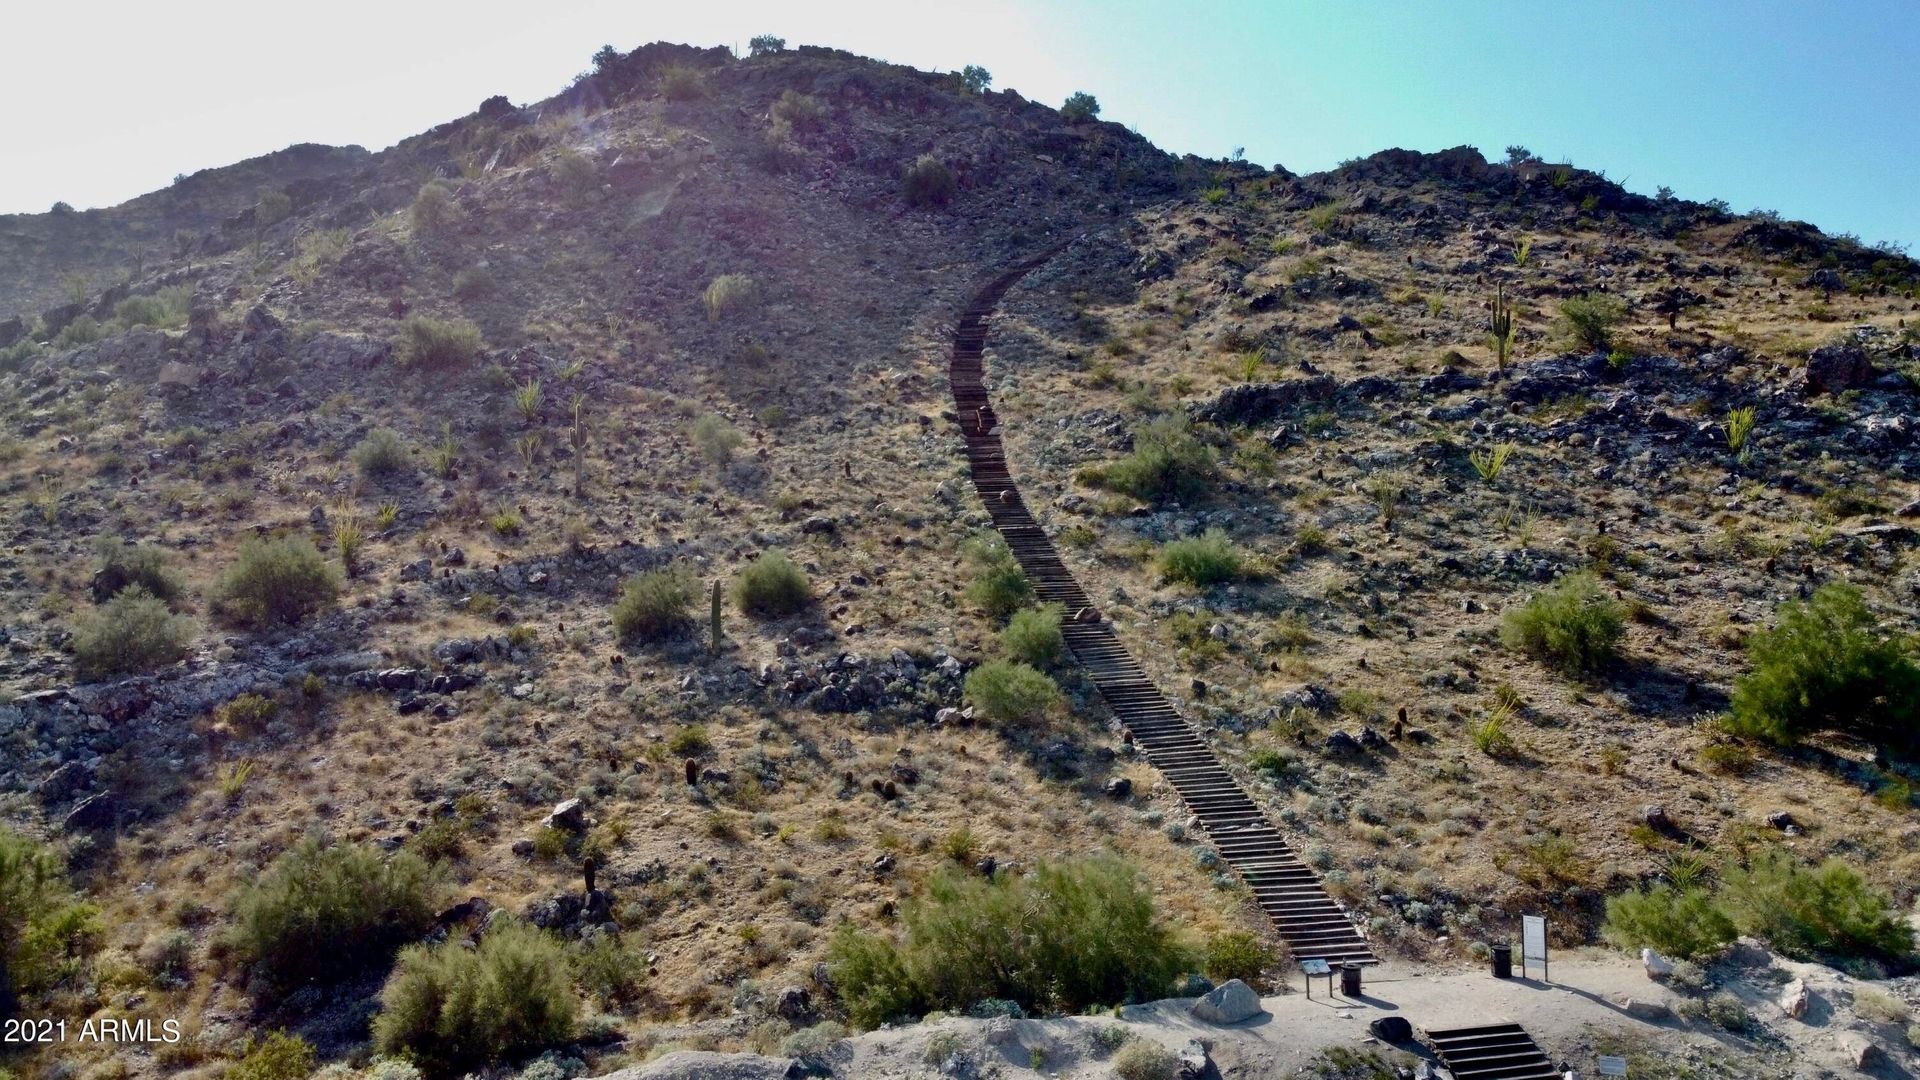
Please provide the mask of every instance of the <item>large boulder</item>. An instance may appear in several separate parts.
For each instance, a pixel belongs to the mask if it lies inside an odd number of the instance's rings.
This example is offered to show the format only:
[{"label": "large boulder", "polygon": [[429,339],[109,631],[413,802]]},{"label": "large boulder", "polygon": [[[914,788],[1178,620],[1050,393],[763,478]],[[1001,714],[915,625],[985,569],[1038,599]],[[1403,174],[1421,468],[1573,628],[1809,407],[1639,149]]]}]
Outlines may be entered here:
[{"label": "large boulder", "polygon": [[1213,399],[1190,406],[1190,414],[1194,420],[1221,425],[1241,425],[1265,422],[1307,403],[1322,402],[1332,397],[1338,385],[1331,377],[1322,375],[1310,378],[1276,382],[1237,384],[1223,389]]},{"label": "large boulder", "polygon": [[1236,1024],[1259,1014],[1263,1011],[1257,994],[1241,980],[1232,979],[1218,986],[1195,1002],[1191,1009],[1192,1015],[1199,1020],[1216,1024]]},{"label": "large boulder", "polygon": [[1833,394],[1867,385],[1873,378],[1873,366],[1865,351],[1857,341],[1847,340],[1813,349],[1800,376],[1799,385],[1802,392],[1809,395],[1822,393]]}]

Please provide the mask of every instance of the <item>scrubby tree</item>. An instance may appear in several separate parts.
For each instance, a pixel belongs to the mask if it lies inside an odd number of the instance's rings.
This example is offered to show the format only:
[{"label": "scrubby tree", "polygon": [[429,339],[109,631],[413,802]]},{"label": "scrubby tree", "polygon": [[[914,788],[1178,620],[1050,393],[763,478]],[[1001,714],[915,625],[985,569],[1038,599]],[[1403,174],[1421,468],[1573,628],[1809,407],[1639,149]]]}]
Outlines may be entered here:
[{"label": "scrubby tree", "polygon": [[947,205],[957,191],[957,183],[949,165],[930,154],[923,154],[905,170],[902,179],[902,193],[909,205],[917,207],[941,207]]},{"label": "scrubby tree", "polygon": [[989,71],[980,65],[968,64],[961,70],[960,75],[962,82],[971,93],[983,93],[991,87],[993,78]]},{"label": "scrubby tree", "polygon": [[257,879],[238,888],[231,900],[232,922],[227,939],[238,959],[251,966],[273,988],[286,993],[306,985],[330,983],[358,973],[390,956],[400,945],[423,934],[432,923],[444,890],[429,865],[406,850],[384,857],[368,845],[331,844],[310,836],[274,860]]},{"label": "scrubby tree", "polygon": [[1509,609],[1502,620],[1501,639],[1506,646],[1572,674],[1594,673],[1617,657],[1619,643],[1624,635],[1625,621],[1621,606],[1604,593],[1596,576],[1589,571],[1568,575],[1524,604]]},{"label": "scrubby tree", "polygon": [[1593,352],[1607,352],[1612,348],[1614,330],[1624,320],[1626,312],[1624,302],[1608,293],[1591,292],[1584,295],[1562,301],[1559,307],[1561,329],[1572,345]]},{"label": "scrubby tree", "polygon": [[64,861],[49,847],[0,824],[0,1017],[11,1017],[18,1012],[21,999],[41,993],[78,974],[98,937],[97,910],[81,900],[66,880]]},{"label": "scrubby tree", "polygon": [[1781,606],[1775,628],[1752,633],[1745,643],[1751,670],[1736,683],[1728,725],[1737,733],[1785,744],[1817,730],[1849,731],[1893,744],[1910,745],[1920,739],[1920,669],[1914,664],[1910,640],[1882,630],[1857,587],[1837,582],[1821,586],[1806,602],[1790,601]]},{"label": "scrubby tree", "polygon": [[1080,122],[1095,119],[1101,110],[1099,104],[1093,95],[1083,91],[1077,91],[1066,99],[1060,109],[1061,116],[1071,122]]},{"label": "scrubby tree", "polygon": [[492,1063],[527,1056],[572,1038],[578,1005],[570,984],[568,955],[559,940],[541,929],[507,918],[491,927],[473,949],[453,941],[404,949],[381,995],[381,1010],[373,1025],[374,1042],[380,1053],[411,1058],[434,1075],[457,1075]]},{"label": "scrubby tree", "polygon": [[78,670],[83,677],[92,678],[149,671],[175,663],[186,655],[195,632],[193,622],[185,616],[175,615],[164,602],[136,584],[119,592],[98,608],[81,616],[74,626],[72,643]]},{"label": "scrubby tree", "polygon": [[1716,906],[1712,897],[1704,888],[1681,889],[1658,883],[1644,890],[1633,890],[1608,898],[1603,933],[1609,942],[1628,951],[1649,947],[1666,955],[1690,960],[1715,953],[1731,942],[1737,932],[1730,918]]},{"label": "scrubby tree", "polygon": [[964,694],[988,719],[1001,724],[1031,723],[1043,719],[1061,700],[1059,689],[1050,677],[1027,664],[993,659],[982,664],[969,673],[964,682]]},{"label": "scrubby tree", "polygon": [[771,34],[760,34],[751,38],[749,44],[750,56],[755,57],[767,56],[783,51],[786,45],[784,38]]},{"label": "scrubby tree", "polygon": [[293,626],[334,600],[341,587],[340,575],[305,537],[251,538],[242,544],[233,563],[214,585],[213,598],[217,607],[235,622],[252,627]]},{"label": "scrubby tree", "polygon": [[985,609],[996,618],[1007,617],[1030,601],[1032,589],[1012,551],[1000,537],[991,533],[983,533],[971,538],[962,545],[962,559],[974,576],[964,593],[969,601]]}]

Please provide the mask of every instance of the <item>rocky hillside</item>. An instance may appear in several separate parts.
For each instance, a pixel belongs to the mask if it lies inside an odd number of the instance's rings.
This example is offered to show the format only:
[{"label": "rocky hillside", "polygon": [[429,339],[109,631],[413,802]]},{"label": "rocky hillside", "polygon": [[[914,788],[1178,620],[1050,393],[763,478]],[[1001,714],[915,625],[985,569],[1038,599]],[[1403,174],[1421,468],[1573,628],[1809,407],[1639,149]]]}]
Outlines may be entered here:
[{"label": "rocky hillside", "polygon": [[[955,314],[986,277],[1059,247],[1001,306],[986,360],[1015,475],[1095,602],[1395,965],[1477,964],[1526,911],[1551,910],[1563,944],[1592,942],[1608,893],[1776,840],[1807,862],[1841,855],[1904,908],[1920,866],[1910,764],[1859,736],[1820,734],[1785,752],[1715,725],[1747,663],[1741,644],[1786,601],[1851,581],[1880,616],[1911,622],[1914,600],[1916,264],[1804,226],[1628,192],[1596,173],[1532,160],[1390,151],[1315,177],[1168,156],[1116,124],[819,48],[751,56],[656,45],[602,56],[571,89],[527,108],[502,99],[383,152],[307,147],[194,176],[116,209],[0,222],[0,641],[0,816],[57,864],[98,915],[13,987],[42,1014],[182,1021],[186,1037],[161,1046],[71,1045],[6,1061],[26,1075],[214,1075],[284,1029],[348,1068],[373,1057],[386,963],[296,977],[249,951],[250,914],[308,837],[438,868],[431,908],[372,920],[400,943],[480,934],[504,912],[558,933],[583,1016],[535,1071],[601,1071],[675,1048],[796,1052],[833,1044],[847,1013],[822,962],[836,928],[883,936],[944,867],[999,881],[1043,861],[1112,851],[1139,868],[1163,917],[1198,942],[1256,941],[1265,978],[1285,972],[1268,924],[1070,662],[1052,668],[1062,703],[1001,723],[969,674],[1012,650],[976,570],[983,514],[959,456],[944,368]],[[1619,648],[1572,674],[1500,639],[1502,613],[1582,570],[1624,616]],[[1197,537],[1223,574],[1169,573],[1168,546]],[[1512,305],[1510,356],[1487,342],[1493,305]],[[1194,466],[1140,479],[1141,450]]]}]

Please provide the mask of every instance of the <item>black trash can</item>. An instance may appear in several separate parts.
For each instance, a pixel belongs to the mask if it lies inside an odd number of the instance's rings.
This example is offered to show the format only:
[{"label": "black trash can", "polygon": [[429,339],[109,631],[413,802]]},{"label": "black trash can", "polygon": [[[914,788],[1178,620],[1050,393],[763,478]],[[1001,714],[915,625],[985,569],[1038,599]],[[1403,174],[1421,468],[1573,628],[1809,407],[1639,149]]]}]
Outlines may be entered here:
[{"label": "black trash can", "polygon": [[1492,958],[1492,976],[1499,979],[1508,979],[1512,977],[1512,948],[1510,944],[1496,944],[1491,946]]},{"label": "black trash can", "polygon": [[1345,962],[1341,965],[1340,974],[1340,991],[1343,996],[1351,998],[1360,997],[1362,984],[1362,965],[1354,962]]}]

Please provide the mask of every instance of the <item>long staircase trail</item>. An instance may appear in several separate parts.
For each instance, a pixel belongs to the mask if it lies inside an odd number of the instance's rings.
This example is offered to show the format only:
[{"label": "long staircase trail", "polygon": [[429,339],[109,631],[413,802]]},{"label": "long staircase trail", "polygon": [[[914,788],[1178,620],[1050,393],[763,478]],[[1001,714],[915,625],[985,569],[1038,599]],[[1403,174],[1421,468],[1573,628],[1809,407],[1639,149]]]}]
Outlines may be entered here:
[{"label": "long staircase trail", "polygon": [[1203,826],[1214,849],[1248,884],[1296,958],[1372,964],[1377,959],[1345,911],[1333,900],[1194,729],[1160,693],[1095,609],[1022,499],[1011,475],[992,406],[983,383],[983,354],[989,319],[1004,294],[1022,277],[1052,257],[1054,251],[1006,271],[978,292],[956,324],[949,376],[975,488],[1040,599],[1061,604],[1067,613],[1062,627],[1066,643],[1151,764],[1161,771]]}]

